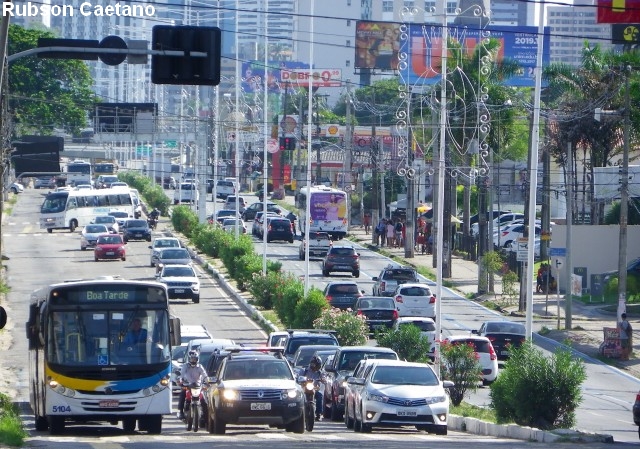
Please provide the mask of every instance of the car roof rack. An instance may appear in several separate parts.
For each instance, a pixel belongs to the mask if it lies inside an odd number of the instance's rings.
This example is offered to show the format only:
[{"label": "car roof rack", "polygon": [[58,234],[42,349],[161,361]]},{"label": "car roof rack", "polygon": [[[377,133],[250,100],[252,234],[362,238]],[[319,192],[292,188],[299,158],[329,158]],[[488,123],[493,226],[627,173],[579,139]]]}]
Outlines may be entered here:
[{"label": "car roof rack", "polygon": [[284,358],[284,347],[261,346],[249,347],[243,346],[245,347],[230,347],[222,349],[229,351],[228,357],[243,355],[242,353],[250,352],[254,353],[256,352],[269,353],[273,353],[278,358]]},{"label": "car roof rack", "polygon": [[320,333],[334,334],[338,332],[336,330],[320,329],[286,329],[290,336],[291,335],[295,332]]}]

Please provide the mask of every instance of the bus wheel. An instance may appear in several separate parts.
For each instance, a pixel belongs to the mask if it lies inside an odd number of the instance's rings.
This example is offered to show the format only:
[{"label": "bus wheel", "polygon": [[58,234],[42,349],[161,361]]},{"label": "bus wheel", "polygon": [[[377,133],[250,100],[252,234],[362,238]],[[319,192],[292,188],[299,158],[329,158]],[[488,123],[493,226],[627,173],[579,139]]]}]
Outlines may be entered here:
[{"label": "bus wheel", "polygon": [[136,423],[136,419],[134,418],[124,418],[122,422],[124,432],[128,433],[132,433],[135,431]]},{"label": "bus wheel", "polygon": [[47,231],[48,233],[52,233],[53,229],[52,228],[48,228]]},{"label": "bus wheel", "polygon": [[146,421],[146,429],[149,434],[160,434],[162,427],[162,415],[152,415],[144,418]]},{"label": "bus wheel", "polygon": [[35,430],[40,431],[45,431],[48,429],[49,425],[47,418],[42,416],[36,416],[35,419]]},{"label": "bus wheel", "polygon": [[49,416],[49,430],[51,435],[58,435],[63,433],[65,428],[65,420],[64,416]]},{"label": "bus wheel", "polygon": [[74,232],[78,225],[77,221],[75,220],[71,220],[69,227],[70,232]]}]

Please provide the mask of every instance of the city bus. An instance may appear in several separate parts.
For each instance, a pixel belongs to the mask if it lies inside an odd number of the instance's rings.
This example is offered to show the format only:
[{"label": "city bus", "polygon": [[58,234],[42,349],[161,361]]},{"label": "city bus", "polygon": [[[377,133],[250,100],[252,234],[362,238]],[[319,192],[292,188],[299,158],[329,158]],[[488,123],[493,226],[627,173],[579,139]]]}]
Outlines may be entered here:
[{"label": "city bus", "polygon": [[[161,433],[163,415],[171,414],[172,398],[170,381],[171,367],[171,346],[180,344],[179,318],[171,317],[166,286],[153,281],[129,281],[107,276],[99,279],[61,282],[34,291],[31,296],[26,333],[28,343],[30,404],[35,416],[35,428],[39,431],[49,430],[51,434],[62,434],[67,423],[104,421],[114,424],[121,422],[125,432],[134,432],[137,423],[138,430],[154,434]],[[130,338],[131,330],[137,326],[144,330],[144,337],[135,342]]]},{"label": "city bus", "polygon": [[[311,232],[326,232],[334,239],[340,239],[346,236],[348,228],[348,214],[347,202],[349,198],[345,191],[319,185],[320,186],[302,187],[298,193],[296,200],[296,205],[300,211],[299,227],[302,234],[306,233],[306,227],[308,224]],[[306,218],[307,201],[310,201],[310,218]]]},{"label": "city bus", "polygon": [[101,175],[116,175],[118,166],[115,162],[104,160],[99,160],[94,162],[93,167],[93,174],[95,178]]},{"label": "city bus", "polygon": [[92,167],[91,163],[86,161],[80,160],[74,160],[68,162],[66,167],[67,177],[67,183],[70,185],[91,184],[93,177],[92,171]]},{"label": "city bus", "polygon": [[90,223],[96,216],[105,215],[113,211],[122,211],[127,213],[130,218],[135,218],[135,203],[132,192],[128,189],[102,189],[98,190],[76,190],[52,192],[46,195],[40,211],[40,229],[46,229],[50,234],[55,229],[67,229],[73,233],[78,226],[83,227]]}]

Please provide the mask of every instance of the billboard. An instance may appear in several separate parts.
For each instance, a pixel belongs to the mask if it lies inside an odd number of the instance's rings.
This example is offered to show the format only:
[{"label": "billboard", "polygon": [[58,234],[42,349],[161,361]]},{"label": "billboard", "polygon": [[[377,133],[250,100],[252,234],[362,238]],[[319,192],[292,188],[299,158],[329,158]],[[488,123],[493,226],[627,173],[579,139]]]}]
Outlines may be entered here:
[{"label": "billboard", "polygon": [[265,70],[264,62],[260,61],[251,61],[243,63],[242,68],[242,77],[241,81],[244,92],[249,93],[261,92],[264,88],[264,81],[265,71],[267,74],[267,88],[269,93],[283,93],[286,88],[296,88],[301,87],[306,88],[310,86],[312,80],[313,87],[340,87],[342,84],[342,73],[340,68],[331,68],[327,69],[319,68],[310,68],[309,64],[295,61],[270,61]]},{"label": "billboard", "polygon": [[[499,40],[501,44],[497,60],[510,59],[519,63],[521,69],[516,75],[504,81],[506,85],[534,87],[538,39],[537,27],[517,26],[489,26],[481,30],[464,27],[449,26],[448,30],[450,39],[462,43],[465,50],[470,53],[474,51],[478,41],[487,37]],[[442,25],[426,25],[411,24],[405,39],[401,40],[401,51],[408,53],[408,61],[406,69],[401,72],[406,82],[413,85],[438,83],[441,79]],[[549,28],[545,27],[543,39],[543,65],[548,65],[550,60],[550,37]]]},{"label": "billboard", "polygon": [[157,116],[158,107],[156,103],[97,103],[92,111],[90,111],[90,115],[93,121],[95,132],[102,133],[124,133],[145,132],[149,133],[153,132],[154,116]]},{"label": "billboard", "polygon": [[13,141],[12,145],[15,149],[11,156],[11,161],[14,167],[16,175],[31,172],[47,172],[52,173],[61,172],[60,163],[60,153],[64,148],[64,139],[61,137],[45,136],[22,136],[20,141]]},{"label": "billboard", "polygon": [[613,24],[611,27],[611,40],[614,45],[623,45],[625,51],[632,49],[632,48],[640,46],[640,24]]},{"label": "billboard", "polygon": [[357,21],[356,26],[355,49],[355,60],[354,67],[358,68],[388,70],[396,70],[399,60],[398,56],[400,47],[400,23],[365,21]]},{"label": "billboard", "polygon": [[[620,173],[621,167],[617,166],[609,167],[593,167],[594,177],[594,197],[598,200],[611,200],[620,199]],[[629,198],[640,197],[640,165],[629,165],[628,170],[629,177],[628,184]]]},{"label": "billboard", "polygon": [[310,200],[310,215],[312,220],[316,222],[321,221],[329,221],[344,220],[347,214],[346,200],[346,196],[344,193],[316,192],[312,192]]},{"label": "billboard", "polygon": [[640,22],[640,0],[597,0],[597,23],[636,23]]}]

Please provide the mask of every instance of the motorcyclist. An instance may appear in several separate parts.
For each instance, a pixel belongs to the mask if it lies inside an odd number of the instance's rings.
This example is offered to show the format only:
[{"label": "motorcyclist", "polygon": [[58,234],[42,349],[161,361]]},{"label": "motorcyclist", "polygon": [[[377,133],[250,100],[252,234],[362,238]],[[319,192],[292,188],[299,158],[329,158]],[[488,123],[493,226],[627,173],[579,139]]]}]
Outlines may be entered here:
[{"label": "motorcyclist", "polygon": [[[180,370],[179,384],[186,386],[198,382],[203,383],[208,374],[205,369],[199,362],[199,353],[196,351],[190,351],[187,358],[187,362],[183,364]],[[179,413],[178,418],[182,420],[185,418],[183,409],[186,397],[186,390],[181,389],[179,397],[178,406]],[[206,404],[203,399],[201,402],[202,411],[206,410]],[[203,412],[202,416],[206,416]]]},{"label": "motorcyclist", "polygon": [[160,211],[157,207],[153,209],[149,215],[150,218],[156,220],[158,220],[160,216]]},{"label": "motorcyclist", "polygon": [[[311,360],[308,367],[300,374],[308,379],[312,379],[319,382],[324,384],[326,380],[324,372],[320,370],[322,362],[321,357],[314,355]],[[315,391],[316,411],[315,417],[316,421],[320,420],[323,408],[323,395],[321,390]]]}]

